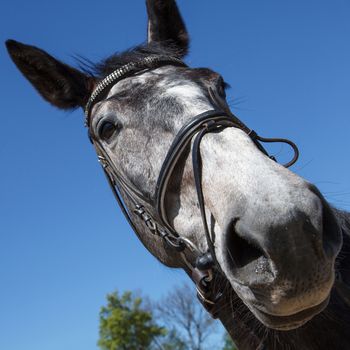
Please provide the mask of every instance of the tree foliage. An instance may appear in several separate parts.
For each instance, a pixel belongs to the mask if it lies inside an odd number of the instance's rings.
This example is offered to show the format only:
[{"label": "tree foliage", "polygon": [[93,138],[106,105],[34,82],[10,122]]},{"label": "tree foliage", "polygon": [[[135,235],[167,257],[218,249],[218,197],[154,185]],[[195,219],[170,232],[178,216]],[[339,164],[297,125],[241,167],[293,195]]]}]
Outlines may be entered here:
[{"label": "tree foliage", "polygon": [[156,337],[164,335],[166,331],[163,327],[158,326],[153,319],[152,313],[142,307],[142,299],[134,296],[131,292],[126,292],[120,297],[117,291],[107,296],[107,305],[102,307],[100,313],[100,337],[98,343],[99,347],[103,350],[134,350],[149,349]]},{"label": "tree foliage", "polygon": [[142,299],[131,292],[126,292],[120,295],[117,291],[107,295],[107,305],[102,307],[100,311],[100,325],[98,346],[103,350],[230,350],[238,350],[226,332],[222,342],[220,338],[223,331],[216,332],[219,324],[209,316],[199,303],[191,287],[185,284],[169,293],[164,299],[157,303],[151,302],[146,303]]}]

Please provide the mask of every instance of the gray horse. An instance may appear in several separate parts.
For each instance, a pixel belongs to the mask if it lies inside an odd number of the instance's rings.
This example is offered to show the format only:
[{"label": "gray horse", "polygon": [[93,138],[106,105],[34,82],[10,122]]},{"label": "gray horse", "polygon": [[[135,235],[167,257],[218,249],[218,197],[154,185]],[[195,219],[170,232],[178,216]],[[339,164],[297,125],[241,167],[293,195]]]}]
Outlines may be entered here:
[{"label": "gray horse", "polygon": [[[349,275],[350,214],[331,208],[316,187],[268,157],[255,135],[231,114],[225,101],[225,82],[219,74],[207,68],[192,69],[181,62],[188,51],[189,38],[175,0],[148,0],[148,43],[109,58],[94,66],[93,74],[88,74],[62,63],[38,48],[9,40],[6,44],[11,57],[19,69],[46,100],[60,109],[85,108],[90,136],[113,189],[123,208],[128,219],[146,248],[166,266],[184,269],[196,283],[200,299],[206,308],[223,323],[240,349],[350,349]],[[191,135],[177,154],[176,148],[186,136],[185,131]],[[159,179],[166,169],[167,173],[163,185],[159,191]],[[160,196],[161,205],[158,211],[155,203]]]}]

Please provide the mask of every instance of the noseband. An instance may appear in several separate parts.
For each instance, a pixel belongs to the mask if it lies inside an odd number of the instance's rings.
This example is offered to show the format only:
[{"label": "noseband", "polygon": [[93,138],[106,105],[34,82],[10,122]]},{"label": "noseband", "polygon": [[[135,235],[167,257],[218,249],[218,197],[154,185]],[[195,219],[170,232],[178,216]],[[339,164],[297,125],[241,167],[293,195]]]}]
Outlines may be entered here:
[{"label": "noseband", "polygon": [[[119,81],[138,72],[157,68],[166,65],[188,67],[177,58],[169,56],[149,56],[139,61],[130,63],[118,69],[109,75],[98,84],[91,96],[85,108],[85,124],[89,129],[89,136],[96,150],[98,157],[113,193],[124,215],[136,234],[140,238],[139,232],[134,222],[136,215],[151,234],[161,237],[167,246],[181,254],[185,267],[191,275],[196,285],[198,298],[206,309],[213,317],[217,317],[219,311],[216,305],[222,295],[222,291],[217,291],[213,286],[213,278],[215,274],[224,276],[217,261],[215,251],[215,242],[209,230],[206,216],[202,185],[202,169],[200,149],[201,141],[206,134],[218,132],[230,127],[239,128],[248,134],[259,150],[272,159],[263,147],[260,142],[281,142],[289,144],[294,151],[293,159],[283,166],[288,167],[297,161],[299,153],[296,145],[290,140],[262,138],[257,133],[246,126],[230,112],[224,100],[211,88],[208,92],[212,103],[215,108],[195,116],[186,123],[177,134],[168,151],[161,168],[156,187],[154,199],[147,197],[117,170],[98,138],[91,129],[91,110],[94,104],[101,100],[108,90]],[[190,240],[179,234],[171,224],[168,218],[165,203],[168,185],[179,159],[190,146],[192,142],[192,164],[198,203],[200,209],[204,232],[206,237],[208,250],[203,252]],[[122,192],[133,205],[127,208],[122,197]]]}]

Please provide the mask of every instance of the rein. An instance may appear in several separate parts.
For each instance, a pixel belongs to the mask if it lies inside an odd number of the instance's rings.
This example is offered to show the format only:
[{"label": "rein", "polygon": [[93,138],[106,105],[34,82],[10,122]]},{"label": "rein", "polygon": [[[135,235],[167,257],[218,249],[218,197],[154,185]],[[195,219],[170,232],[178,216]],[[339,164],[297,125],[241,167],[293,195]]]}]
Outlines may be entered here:
[{"label": "rein", "polygon": [[[227,280],[216,259],[215,248],[215,243],[208,226],[205,210],[205,204],[202,185],[202,166],[200,150],[201,141],[206,134],[218,132],[230,127],[239,128],[249,135],[259,150],[272,159],[260,142],[283,142],[291,146],[294,151],[293,159],[283,166],[288,167],[297,161],[299,153],[296,145],[291,141],[284,139],[270,139],[260,137],[255,131],[250,129],[231,113],[225,101],[211,88],[208,92],[212,103],[215,108],[195,116],[186,123],[177,134],[168,151],[162,165],[156,186],[154,200],[147,197],[127,179],[121,175],[115,167],[97,136],[91,129],[91,110],[94,104],[103,99],[109,89],[119,81],[133,74],[167,65],[173,65],[187,67],[184,63],[175,57],[167,56],[149,56],[139,61],[130,63],[114,71],[99,83],[92,94],[85,108],[85,124],[88,128],[90,139],[94,146],[110,187],[123,213],[136,235],[140,238],[140,234],[134,222],[133,213],[140,219],[151,234],[161,237],[166,245],[180,254],[190,275],[196,286],[198,298],[209,313],[215,318],[224,318],[225,309],[218,307],[225,291],[215,289],[214,282],[215,278]],[[169,181],[181,156],[191,144],[193,139],[192,164],[198,203],[200,209],[204,232],[206,239],[208,250],[203,252],[190,240],[184,237],[175,230],[168,219],[165,205],[166,193]],[[131,208],[126,207],[121,193],[125,194],[132,204]],[[152,208],[152,214],[147,208]]]}]

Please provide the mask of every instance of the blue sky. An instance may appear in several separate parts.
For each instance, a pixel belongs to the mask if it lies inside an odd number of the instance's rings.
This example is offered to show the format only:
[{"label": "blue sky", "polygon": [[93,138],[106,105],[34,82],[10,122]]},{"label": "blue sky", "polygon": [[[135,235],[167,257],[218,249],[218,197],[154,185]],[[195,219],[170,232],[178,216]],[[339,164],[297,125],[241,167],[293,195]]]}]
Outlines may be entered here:
[{"label": "blue sky", "polygon": [[[9,350],[34,349],[95,350],[98,333],[98,313],[107,293],[115,289],[141,289],[145,294],[158,298],[184,279],[183,273],[162,267],[141,245],[126,224],[117,208],[86,135],[82,112],[63,113],[45,103],[19,73],[10,60],[3,45],[0,54],[1,87],[0,202],[0,348]],[[232,87],[228,94],[234,112],[244,121],[264,136],[291,138],[300,146],[301,158],[292,170],[318,186],[332,204],[350,210],[349,158],[350,142],[350,3],[346,0],[297,0],[291,1],[269,0],[236,0],[210,1],[178,0],[192,38],[192,50],[187,62],[194,67],[207,66],[219,71]],[[144,1],[138,0],[101,2],[86,0],[50,2],[42,1],[4,0],[2,4],[0,19],[1,41],[11,38],[41,47],[62,60],[74,64],[73,54],[80,54],[95,61],[145,40],[146,16]],[[286,150],[277,147],[276,151],[287,157]]]}]

